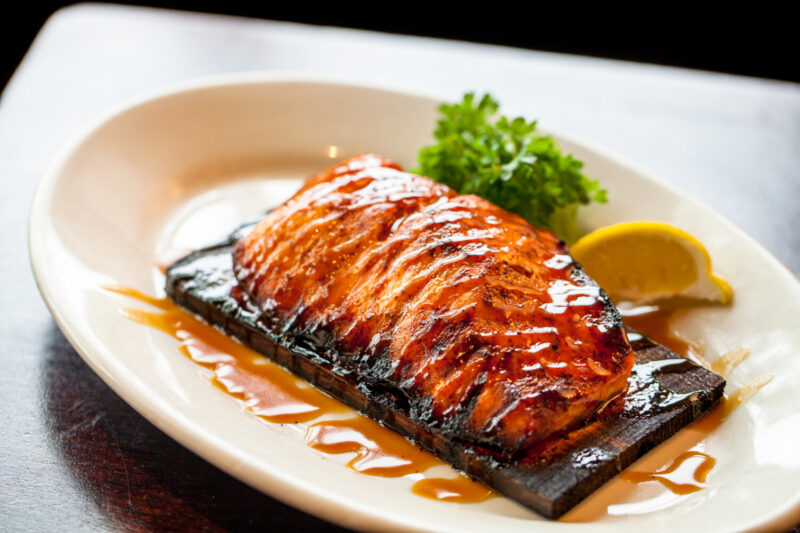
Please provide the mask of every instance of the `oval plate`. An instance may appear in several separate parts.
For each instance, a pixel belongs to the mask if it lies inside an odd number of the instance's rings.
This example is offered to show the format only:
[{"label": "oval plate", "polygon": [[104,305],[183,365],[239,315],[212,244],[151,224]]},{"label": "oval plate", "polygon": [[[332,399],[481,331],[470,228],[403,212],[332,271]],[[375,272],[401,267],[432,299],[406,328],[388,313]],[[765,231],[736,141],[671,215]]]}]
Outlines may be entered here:
[{"label": "oval plate", "polygon": [[800,437],[800,327],[800,284],[777,260],[735,226],[705,206],[638,169],[562,135],[556,135],[562,148],[585,162],[585,171],[608,188],[610,203],[583,210],[580,222],[585,230],[621,221],[646,219],[667,222],[693,233],[708,247],[718,272],[732,283],[737,297],[732,307],[692,310],[676,326],[681,336],[704,341],[709,360],[737,346],[748,346],[754,354],[729,377],[729,391],[766,372],[774,375],[773,381],[708,437],[687,429],[640,460],[633,469],[656,469],[693,445],[718,458],[704,490],[679,497],[653,482],[636,486],[615,478],[558,522],[549,522],[503,497],[467,506],[422,499],[409,492],[413,479],[369,477],[346,469],[347,456],[323,456],[304,445],[305,425],[271,425],[244,410],[241,404],[209,384],[205,371],[179,353],[172,338],[123,318],[117,310],[138,304],[101,289],[106,284],[121,284],[163,296],[163,277],[155,265],[171,253],[214,242],[241,222],[286,199],[305,177],[346,156],[375,151],[412,167],[418,148],[429,142],[438,100],[424,96],[321,79],[244,75],[197,82],[141,99],[99,123],[61,154],[45,174],[35,198],[30,219],[30,255],[39,288],[59,327],[86,363],[130,405],[174,439],[223,470],[282,501],[345,526],[363,529],[515,531],[579,529],[625,531],[657,530],[704,531],[790,526],[800,518],[800,455],[795,450]]}]

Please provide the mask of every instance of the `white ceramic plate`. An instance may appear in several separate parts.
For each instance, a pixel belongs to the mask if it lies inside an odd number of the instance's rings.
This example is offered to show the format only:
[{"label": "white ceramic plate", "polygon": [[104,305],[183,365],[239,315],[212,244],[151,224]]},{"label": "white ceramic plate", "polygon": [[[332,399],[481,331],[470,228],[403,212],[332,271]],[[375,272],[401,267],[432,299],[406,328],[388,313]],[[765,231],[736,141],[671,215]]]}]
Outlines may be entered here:
[{"label": "white ceramic plate", "polygon": [[[678,497],[654,482],[637,486],[615,479],[559,522],[549,522],[501,497],[469,506],[417,498],[408,490],[413,480],[371,477],[350,472],[344,465],[348,456],[323,456],[303,444],[304,426],[274,425],[261,421],[207,382],[204,371],[179,353],[173,338],[122,318],[117,309],[137,304],[99,288],[108,283],[124,284],[152,294],[163,294],[162,278],[153,265],[169,249],[198,247],[223,236],[240,222],[287,198],[303,177],[330,164],[332,159],[372,150],[411,166],[418,148],[428,142],[434,120],[436,99],[338,82],[259,75],[230,77],[186,85],[133,103],[98,124],[59,157],[44,176],[33,205],[30,223],[31,258],[39,288],[61,330],[89,365],[130,405],[183,445],[243,481],[290,504],[337,523],[356,528],[456,531],[605,530],[612,531],[706,531],[788,526],[800,519],[800,411],[800,327],[800,283],[759,245],[713,211],[637,169],[560,135],[561,146],[586,162],[586,172],[608,187],[611,203],[583,212],[583,225],[590,228],[624,220],[647,219],[668,222],[690,231],[708,246],[717,270],[732,283],[737,295],[733,307],[694,311],[677,326],[684,336],[705,340],[710,360],[735,346],[749,346],[754,354],[729,377],[729,391],[764,373],[774,373],[774,380],[699,446],[719,460],[703,491]],[[635,467],[656,469],[701,439],[699,434],[686,430],[642,459]]]}]

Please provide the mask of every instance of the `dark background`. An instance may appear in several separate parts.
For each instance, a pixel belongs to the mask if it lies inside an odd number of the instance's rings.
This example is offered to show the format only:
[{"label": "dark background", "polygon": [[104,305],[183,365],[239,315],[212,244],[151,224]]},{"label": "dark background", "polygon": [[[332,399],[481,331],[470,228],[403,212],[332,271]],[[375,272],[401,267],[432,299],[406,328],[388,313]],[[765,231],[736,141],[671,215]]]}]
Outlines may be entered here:
[{"label": "dark background", "polygon": [[[714,10],[703,11],[695,5],[641,3],[622,8],[604,6],[588,8],[577,3],[489,2],[476,3],[388,2],[354,5],[338,2],[327,3],[286,1],[279,2],[230,0],[226,2],[197,1],[135,2],[131,4],[375,30],[386,32],[438,37],[542,50],[669,65],[800,82],[800,67],[797,22],[786,10],[763,2],[738,8],[732,3]],[[0,35],[3,42],[0,69],[0,88],[4,86],[49,15],[70,2],[17,2],[6,6],[0,20]]]}]

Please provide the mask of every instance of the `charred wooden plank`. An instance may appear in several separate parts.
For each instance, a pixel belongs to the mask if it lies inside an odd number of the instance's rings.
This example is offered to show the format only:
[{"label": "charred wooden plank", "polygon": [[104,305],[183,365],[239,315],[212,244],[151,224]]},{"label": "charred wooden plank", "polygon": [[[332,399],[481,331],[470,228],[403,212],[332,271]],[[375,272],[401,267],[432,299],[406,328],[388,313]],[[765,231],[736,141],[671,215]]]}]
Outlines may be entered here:
[{"label": "charred wooden plank", "polygon": [[316,340],[286,336],[265,321],[238,285],[232,271],[231,247],[251,226],[245,226],[223,242],[191,254],[167,269],[167,292],[172,299],[274,361],[360,412],[391,428],[504,495],[549,518],[558,518],[648,451],[711,409],[721,398],[725,383],[723,378],[640,336],[632,342],[635,353],[635,362],[629,393],[621,407],[583,427],[544,442],[509,460],[492,450],[445,438],[421,428],[409,415],[407,401],[393,389],[361,383],[356,376],[331,366],[328,360],[315,352]]}]

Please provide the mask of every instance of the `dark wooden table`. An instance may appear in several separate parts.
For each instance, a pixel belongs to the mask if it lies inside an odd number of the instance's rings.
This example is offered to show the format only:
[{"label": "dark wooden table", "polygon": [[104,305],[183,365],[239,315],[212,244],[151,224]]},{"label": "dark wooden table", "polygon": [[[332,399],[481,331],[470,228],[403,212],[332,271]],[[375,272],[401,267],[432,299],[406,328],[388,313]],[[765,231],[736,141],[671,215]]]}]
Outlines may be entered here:
[{"label": "dark wooden table", "polygon": [[182,448],[127,406],[89,370],[55,326],[36,289],[28,261],[26,235],[29,208],[39,177],[56,152],[95,118],[143,91],[196,76],[251,70],[318,72],[456,96],[466,89],[490,90],[512,111],[534,117],[619,154],[656,173],[717,209],[770,249],[796,275],[800,267],[800,85],[486,46],[279,23],[102,5],[81,5],[57,12],[44,28],[0,99],[0,232],[2,289],[0,293],[0,355],[4,371],[0,375],[0,530],[256,529],[315,531],[337,528],[250,489]]}]

